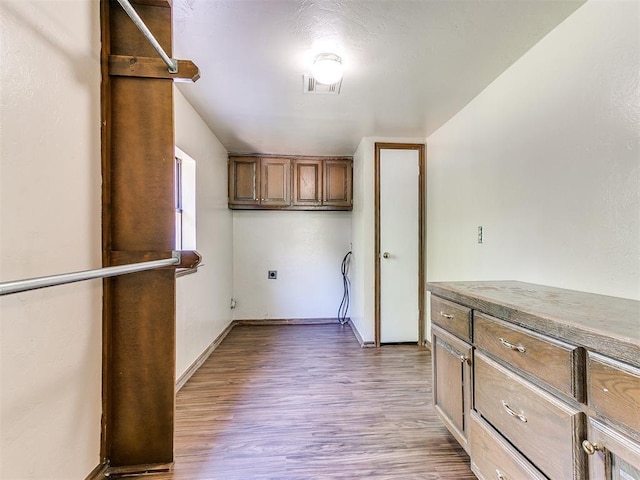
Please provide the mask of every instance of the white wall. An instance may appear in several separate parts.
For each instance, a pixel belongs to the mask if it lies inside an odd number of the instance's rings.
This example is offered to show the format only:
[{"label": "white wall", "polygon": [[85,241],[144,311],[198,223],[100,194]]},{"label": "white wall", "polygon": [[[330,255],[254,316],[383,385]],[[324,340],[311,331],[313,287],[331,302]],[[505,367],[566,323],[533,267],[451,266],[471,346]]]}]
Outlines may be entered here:
[{"label": "white wall", "polygon": [[[427,139],[428,281],[498,279],[513,279],[640,300],[640,83],[638,79],[640,52],[640,3],[636,0],[590,0],[528,52],[456,116]],[[477,226],[484,226],[485,244],[476,244]]]},{"label": "white wall", "polygon": [[[0,4],[0,206],[0,280],[5,281],[101,267],[100,49],[99,3],[92,0],[39,1],[3,0]],[[99,464],[101,403],[101,326],[102,290],[101,281],[97,280],[0,297],[0,478],[8,480],[47,479],[83,479]]]},{"label": "white wall", "polygon": [[[233,224],[231,211],[227,208],[227,152],[179,90],[174,87],[175,129],[176,145],[196,161],[196,195],[197,251],[203,256],[203,265],[196,273],[177,278],[176,319],[176,378],[180,377],[198,357],[218,336],[228,326],[232,319],[230,304],[232,293]],[[181,88],[189,88],[194,86],[186,84]]]},{"label": "white wall", "polygon": [[374,205],[375,197],[375,142],[424,144],[424,138],[407,138],[365,137],[361,141],[354,155],[354,165],[353,188],[354,192],[352,217],[353,249],[353,255],[351,269],[352,293],[351,320],[364,342],[373,342],[375,338],[375,213]]},{"label": "white wall", "polygon": [[354,155],[353,188],[352,233],[353,250],[351,262],[350,276],[352,289],[351,300],[351,321],[365,343],[375,341],[374,316],[375,263],[374,208],[374,146],[375,142],[370,136],[362,139]]},{"label": "white wall", "polygon": [[[340,267],[344,255],[349,251],[351,238],[351,216],[349,212],[303,211],[233,211],[233,229],[234,247],[233,258],[234,272],[233,293],[238,302],[233,319],[285,319],[308,318],[337,318],[339,305],[343,294],[343,287]],[[267,278],[268,270],[277,270],[277,280],[271,280]]]}]

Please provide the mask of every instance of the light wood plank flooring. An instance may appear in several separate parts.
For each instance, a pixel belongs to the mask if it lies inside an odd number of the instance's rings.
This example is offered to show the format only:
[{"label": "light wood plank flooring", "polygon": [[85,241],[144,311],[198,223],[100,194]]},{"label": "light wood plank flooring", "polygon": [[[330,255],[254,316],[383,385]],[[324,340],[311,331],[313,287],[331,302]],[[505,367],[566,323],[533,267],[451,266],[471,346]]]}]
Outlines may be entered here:
[{"label": "light wood plank flooring", "polygon": [[361,349],[349,327],[332,324],[312,326],[236,326],[178,394],[176,415],[175,466],[171,473],[153,475],[154,480],[239,479],[444,479],[469,480],[477,478],[470,471],[468,457],[438,420],[433,409],[430,352],[416,346],[388,346],[378,349]]}]

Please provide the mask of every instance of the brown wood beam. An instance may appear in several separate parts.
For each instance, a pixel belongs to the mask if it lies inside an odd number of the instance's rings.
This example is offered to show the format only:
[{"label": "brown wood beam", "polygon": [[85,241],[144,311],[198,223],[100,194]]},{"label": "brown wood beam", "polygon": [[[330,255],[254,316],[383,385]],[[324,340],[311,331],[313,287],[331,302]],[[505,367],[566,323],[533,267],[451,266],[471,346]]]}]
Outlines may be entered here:
[{"label": "brown wood beam", "polygon": [[142,5],[160,7],[171,8],[172,6],[172,0],[131,0],[130,3],[135,6],[138,5]]},{"label": "brown wood beam", "polygon": [[[144,262],[171,258],[173,251],[151,251],[147,252],[135,251],[110,251],[110,265],[114,266],[140,262]],[[187,250],[179,251],[180,255],[180,263],[165,268],[173,269],[178,268],[194,268],[198,266],[201,260],[201,256],[197,251]]]},{"label": "brown wood beam", "polygon": [[[157,53],[115,0],[101,0],[102,60],[102,162],[103,184],[103,264],[107,266],[169,258],[175,247],[173,82],[175,76],[146,74],[155,70]],[[166,470],[173,461],[173,440],[175,397],[175,267],[196,267],[200,260],[197,252],[182,252],[180,265],[111,278],[104,281],[103,317],[103,420],[102,461],[110,466],[110,473],[132,473],[153,470]],[[139,0],[134,2],[138,13],[167,53],[171,55],[172,24],[170,3],[165,0]],[[121,75],[114,72],[114,59],[135,59],[134,75]],[[190,70],[197,72],[197,67],[187,61]]]},{"label": "brown wood beam", "polygon": [[178,73],[169,73],[167,66],[162,59],[121,55],[111,55],[109,58],[109,74],[113,76],[128,76],[146,78],[151,78],[172,79],[175,81],[189,81],[194,82],[198,80],[200,76],[199,69],[192,61],[186,60],[177,60],[178,64]]}]

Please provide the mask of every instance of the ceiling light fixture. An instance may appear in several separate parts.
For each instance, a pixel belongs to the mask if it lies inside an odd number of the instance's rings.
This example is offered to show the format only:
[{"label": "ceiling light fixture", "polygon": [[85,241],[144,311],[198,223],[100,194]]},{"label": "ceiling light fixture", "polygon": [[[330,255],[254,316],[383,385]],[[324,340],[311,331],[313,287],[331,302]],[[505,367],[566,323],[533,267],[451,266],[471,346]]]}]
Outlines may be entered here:
[{"label": "ceiling light fixture", "polygon": [[337,55],[329,53],[323,53],[316,56],[314,62],[312,69],[313,78],[319,83],[324,84],[334,84],[340,81],[343,75],[343,68],[342,59]]}]

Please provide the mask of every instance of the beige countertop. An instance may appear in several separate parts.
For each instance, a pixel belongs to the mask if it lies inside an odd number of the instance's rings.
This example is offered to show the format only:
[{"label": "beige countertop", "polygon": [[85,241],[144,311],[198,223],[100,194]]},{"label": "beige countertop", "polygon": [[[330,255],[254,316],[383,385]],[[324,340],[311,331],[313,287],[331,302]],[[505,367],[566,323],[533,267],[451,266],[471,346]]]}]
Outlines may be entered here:
[{"label": "beige countertop", "polygon": [[507,321],[584,348],[640,367],[640,301],[557,288],[515,281],[476,281],[472,282],[429,282],[426,288],[433,294]]}]

